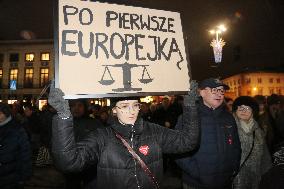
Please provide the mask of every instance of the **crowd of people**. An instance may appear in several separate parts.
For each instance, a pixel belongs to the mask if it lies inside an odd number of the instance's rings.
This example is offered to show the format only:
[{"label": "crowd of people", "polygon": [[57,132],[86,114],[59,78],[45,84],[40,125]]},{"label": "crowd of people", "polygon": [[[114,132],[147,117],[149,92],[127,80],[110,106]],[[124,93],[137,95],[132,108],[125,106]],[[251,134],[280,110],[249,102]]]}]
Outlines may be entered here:
[{"label": "crowd of people", "polygon": [[25,183],[31,177],[33,166],[45,166],[54,165],[65,175],[65,189],[96,188],[158,188],[164,171],[170,163],[177,165],[182,170],[182,188],[187,189],[199,189],[208,188],[212,189],[229,188],[245,189],[272,188],[283,181],[284,176],[282,171],[284,155],[284,105],[283,96],[274,94],[267,97],[259,95],[254,97],[240,96],[235,99],[225,98],[225,93],[229,88],[219,80],[214,78],[208,78],[199,83],[198,88],[195,83],[191,83],[192,88],[186,96],[163,96],[161,103],[154,102],[150,103],[140,102],[138,97],[131,97],[111,98],[111,107],[103,107],[97,104],[88,104],[87,99],[64,100],[62,91],[53,88],[50,93],[47,105],[40,111],[31,104],[14,103],[12,106],[0,101],[0,189],[24,188]]}]

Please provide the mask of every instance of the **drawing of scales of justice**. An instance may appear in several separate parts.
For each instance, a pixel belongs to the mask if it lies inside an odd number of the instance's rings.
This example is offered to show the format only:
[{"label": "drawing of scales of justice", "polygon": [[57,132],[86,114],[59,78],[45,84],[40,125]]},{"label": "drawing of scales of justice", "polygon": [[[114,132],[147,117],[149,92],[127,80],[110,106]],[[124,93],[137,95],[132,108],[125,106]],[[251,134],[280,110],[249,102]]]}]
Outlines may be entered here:
[{"label": "drawing of scales of justice", "polygon": [[[115,92],[134,91],[140,91],[143,89],[141,88],[134,88],[130,85],[132,85],[131,76],[131,69],[137,67],[142,67],[143,69],[142,75],[141,79],[137,79],[141,82],[139,83],[147,84],[153,81],[153,79],[148,72],[147,67],[150,65],[146,65],[130,64],[126,62],[122,64],[107,65],[103,65],[101,66],[105,66],[104,72],[102,76],[100,81],[97,81],[102,85],[112,85],[115,81],[113,78],[109,69],[109,67],[119,67],[122,69],[123,81],[123,88],[119,88],[113,89],[111,90]],[[110,79],[104,79],[106,78],[106,74],[108,74],[107,77],[108,75]],[[145,73],[147,74],[145,77]]]}]

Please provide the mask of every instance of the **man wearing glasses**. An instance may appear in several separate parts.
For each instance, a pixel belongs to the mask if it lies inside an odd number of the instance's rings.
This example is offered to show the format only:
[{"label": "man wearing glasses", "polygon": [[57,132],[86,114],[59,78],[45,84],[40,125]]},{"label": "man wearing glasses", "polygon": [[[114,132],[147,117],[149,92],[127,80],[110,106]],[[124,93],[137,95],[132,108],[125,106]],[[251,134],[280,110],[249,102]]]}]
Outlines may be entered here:
[{"label": "man wearing glasses", "polygon": [[241,148],[236,123],[232,114],[227,111],[224,101],[224,92],[230,88],[218,79],[210,78],[202,81],[199,86],[199,91],[201,98],[199,102],[199,109],[198,109],[201,122],[201,134],[200,145],[196,152],[189,155],[186,155],[182,158],[176,161],[183,171],[183,188],[186,189],[224,189],[231,188],[234,175],[238,171],[241,154]]}]

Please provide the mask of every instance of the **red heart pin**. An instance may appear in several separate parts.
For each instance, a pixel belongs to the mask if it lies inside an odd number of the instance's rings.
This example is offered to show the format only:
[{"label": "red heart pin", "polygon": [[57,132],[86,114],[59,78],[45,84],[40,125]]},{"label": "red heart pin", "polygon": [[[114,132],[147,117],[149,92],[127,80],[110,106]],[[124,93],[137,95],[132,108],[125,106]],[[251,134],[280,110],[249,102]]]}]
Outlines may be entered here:
[{"label": "red heart pin", "polygon": [[149,147],[146,145],[142,146],[141,145],[139,149],[140,153],[141,153],[145,155],[145,156],[148,155]]}]

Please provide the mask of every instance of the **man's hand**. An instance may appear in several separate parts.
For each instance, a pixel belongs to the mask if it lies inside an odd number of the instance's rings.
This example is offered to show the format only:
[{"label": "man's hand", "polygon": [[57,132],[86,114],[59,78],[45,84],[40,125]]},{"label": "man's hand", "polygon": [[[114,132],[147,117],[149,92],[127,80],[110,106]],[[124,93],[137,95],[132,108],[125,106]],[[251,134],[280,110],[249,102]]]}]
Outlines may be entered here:
[{"label": "man's hand", "polygon": [[65,119],[63,118],[67,118],[71,117],[71,114],[69,106],[68,101],[63,98],[64,94],[61,89],[55,88],[54,85],[54,81],[52,81],[50,88],[50,90],[48,98],[48,103],[56,110],[59,117]]}]

